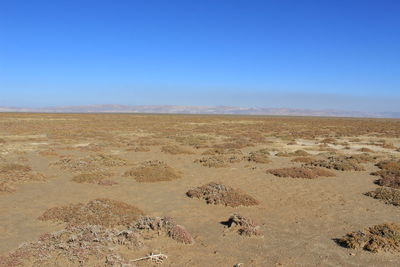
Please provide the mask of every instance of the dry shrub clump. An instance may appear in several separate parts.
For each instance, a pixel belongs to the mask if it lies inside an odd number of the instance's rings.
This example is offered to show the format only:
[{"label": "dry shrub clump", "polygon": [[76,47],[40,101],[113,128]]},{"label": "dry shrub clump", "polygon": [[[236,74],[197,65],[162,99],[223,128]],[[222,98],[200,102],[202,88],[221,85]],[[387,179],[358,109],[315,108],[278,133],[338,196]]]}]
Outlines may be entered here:
[{"label": "dry shrub clump", "polygon": [[37,182],[41,182],[46,180],[46,177],[44,175],[34,171],[28,166],[19,164],[11,163],[5,163],[0,165],[0,193],[10,193],[15,192],[14,184],[18,183]]},{"label": "dry shrub clump", "polygon": [[400,225],[393,223],[385,223],[383,224],[377,225],[364,229],[365,230],[349,233],[343,237],[338,240],[337,239],[338,243],[346,247],[354,249],[363,249],[374,253],[382,251],[391,252],[400,252]]},{"label": "dry shrub clump", "polygon": [[258,205],[260,201],[258,201],[251,196],[245,193],[239,189],[235,189],[231,187],[222,184],[211,182],[211,183],[189,190],[186,194],[189,198],[194,198],[204,199],[207,204],[222,205],[233,207],[241,206],[249,206]]},{"label": "dry shrub clump", "polygon": [[108,167],[112,167],[125,166],[127,165],[127,161],[117,156],[113,155],[101,154],[97,154],[99,155],[89,156],[84,158],[74,159],[69,157],[63,158],[58,161],[51,163],[51,165],[59,166],[63,169],[66,169],[75,172],[101,171],[103,170],[97,165]]},{"label": "dry shrub clump", "polygon": [[71,227],[52,233],[46,233],[41,236],[37,242],[25,243],[16,250],[0,260],[0,266],[8,267],[13,266],[19,266],[28,261],[32,262],[32,266],[62,266],[57,262],[68,262],[73,264],[73,266],[129,266],[129,260],[125,260],[121,255],[117,253],[116,248],[124,247],[128,249],[137,249],[143,246],[143,238],[137,232],[127,229],[123,230],[109,229],[96,225],[88,225],[79,227]]},{"label": "dry shrub clump", "polygon": [[16,190],[10,183],[4,182],[0,182],[0,193],[12,193],[16,191]]},{"label": "dry shrub clump", "polygon": [[358,151],[366,153],[371,153],[375,152],[371,149],[365,147],[361,147],[363,148],[358,149]]},{"label": "dry shrub clump", "polygon": [[221,168],[222,167],[227,167],[227,163],[225,162],[225,158],[222,156],[213,156],[209,157],[204,157],[196,160],[193,162],[201,164],[202,166],[209,167]]},{"label": "dry shrub clump", "polygon": [[254,236],[258,236],[258,237],[262,236],[262,231],[261,233],[260,226],[252,219],[235,213],[229,217],[228,221],[223,223],[224,224],[230,229],[236,230],[237,233],[243,236],[249,237]]},{"label": "dry shrub clump", "polygon": [[38,241],[24,244],[15,251],[4,257],[0,257],[0,266],[8,267],[21,265],[28,260],[33,262],[33,266],[60,266],[59,262],[69,266],[66,262],[74,265],[83,266],[134,266],[135,259],[126,259],[126,250],[136,250],[145,246],[145,241],[158,236],[163,233],[178,242],[185,244],[193,244],[194,240],[190,233],[182,225],[177,225],[171,217],[158,217],[140,216],[136,220],[117,228],[109,228],[102,225],[96,225],[90,224],[86,225],[70,226],[60,231],[52,233],[46,233],[41,236]]},{"label": "dry shrub clump", "polygon": [[76,172],[99,171],[100,169],[95,165],[93,161],[92,161],[88,158],[84,158],[74,159],[69,157],[65,157],[55,162],[52,162],[51,165],[56,166],[60,166],[61,169],[69,170],[75,172]]},{"label": "dry shrub clump", "polygon": [[399,171],[400,173],[400,160],[384,160],[379,162],[375,165],[381,169],[391,171]]},{"label": "dry shrub clump", "polygon": [[190,233],[186,229],[185,227],[177,224],[174,219],[168,216],[160,217],[141,216],[133,225],[133,229],[137,229],[143,232],[144,231],[148,233],[152,233],[156,232],[157,236],[162,232],[167,233],[167,235],[178,242],[186,244],[193,244],[194,240]]},{"label": "dry shrub clump", "polygon": [[44,212],[45,213],[38,218],[46,222],[47,220],[67,223],[68,225],[75,226],[90,224],[91,225],[100,225],[106,227],[113,227],[119,225],[128,225],[137,219],[143,212],[135,206],[119,201],[102,198],[103,199],[96,199],[84,204],[84,203],[71,204],[66,206],[51,208]]},{"label": "dry shrub clump", "polygon": [[371,191],[364,194],[371,197],[372,197],[376,199],[379,199],[383,201],[387,204],[398,206],[400,206],[400,190],[391,188],[378,188],[374,191]]},{"label": "dry shrub clump", "polygon": [[303,157],[311,155],[307,152],[303,150],[296,150],[296,151],[288,153],[289,152],[280,152],[276,154],[276,156],[283,157]]},{"label": "dry shrub clump", "polygon": [[360,165],[359,164],[358,160],[351,157],[343,156],[331,156],[324,160],[316,160],[308,164],[310,165],[318,167],[322,167],[330,169],[333,169],[341,171],[363,171],[364,167]]},{"label": "dry shrub clump", "polygon": [[243,157],[240,157],[236,155],[215,155],[213,156],[200,158],[195,160],[194,163],[196,163],[200,164],[205,167],[212,167],[216,168],[227,167],[229,162],[230,163],[237,163],[243,160]]},{"label": "dry shrub clump", "polygon": [[255,152],[250,152],[249,156],[247,158],[248,161],[250,161],[258,163],[267,163],[271,162],[269,158],[270,153],[269,152],[267,149],[260,149],[262,150],[253,151]]},{"label": "dry shrub clump", "polygon": [[235,154],[240,155],[242,154],[241,150],[237,149],[232,149],[234,148],[229,149],[217,148],[210,148],[203,152],[202,155],[218,155]]},{"label": "dry shrub clump", "polygon": [[125,173],[125,176],[134,177],[135,180],[139,182],[153,182],[170,181],[181,178],[181,173],[169,166],[165,163],[161,161],[155,160],[143,162],[140,166],[133,169],[129,170]]},{"label": "dry shrub clump", "polygon": [[300,167],[291,167],[289,168],[284,168],[267,170],[267,172],[279,177],[303,178],[309,179],[313,179],[317,178],[321,176],[327,177],[331,177],[335,176],[335,174],[327,170],[320,168],[316,167],[312,168]]},{"label": "dry shrub clump", "polygon": [[125,166],[127,165],[127,161],[115,155],[101,154],[97,154],[99,155],[92,156],[91,155],[90,160],[101,165],[108,167],[112,167]]},{"label": "dry shrub clump", "polygon": [[118,183],[106,178],[112,175],[111,173],[101,172],[86,172],[88,173],[83,173],[76,175],[71,180],[77,183],[89,183],[103,185],[111,185],[116,184]]},{"label": "dry shrub clump", "polygon": [[298,162],[308,164],[316,160],[314,159],[316,158],[308,157],[297,157],[291,160],[293,162]]},{"label": "dry shrub clump", "polygon": [[193,152],[176,145],[166,145],[168,146],[163,146],[161,149],[162,152],[174,155],[183,154],[193,154]]},{"label": "dry shrub clump", "polygon": [[142,152],[149,152],[150,150],[150,148],[145,146],[137,146],[135,147],[126,149],[126,151]]},{"label": "dry shrub clump", "polygon": [[380,170],[376,172],[372,173],[372,175],[376,175],[382,177],[376,181],[377,184],[382,186],[386,186],[399,189],[400,187],[400,161],[396,160],[385,160],[387,161],[382,161],[376,164],[381,170]]}]

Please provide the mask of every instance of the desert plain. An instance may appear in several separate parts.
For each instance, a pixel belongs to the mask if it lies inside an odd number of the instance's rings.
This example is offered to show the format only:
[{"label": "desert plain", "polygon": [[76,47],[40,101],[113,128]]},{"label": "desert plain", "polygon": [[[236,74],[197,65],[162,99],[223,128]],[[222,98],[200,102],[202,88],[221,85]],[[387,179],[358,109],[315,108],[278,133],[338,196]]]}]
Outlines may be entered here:
[{"label": "desert plain", "polygon": [[0,266],[268,266],[399,266],[400,258],[400,119],[382,119],[263,116],[122,114],[58,114],[2,113],[0,119]]}]

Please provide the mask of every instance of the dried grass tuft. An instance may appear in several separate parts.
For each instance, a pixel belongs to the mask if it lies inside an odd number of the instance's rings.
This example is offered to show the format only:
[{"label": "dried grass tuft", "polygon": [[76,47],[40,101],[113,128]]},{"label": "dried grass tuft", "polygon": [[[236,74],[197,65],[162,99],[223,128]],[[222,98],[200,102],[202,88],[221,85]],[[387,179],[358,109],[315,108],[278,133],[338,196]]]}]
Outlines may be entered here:
[{"label": "dried grass tuft", "polygon": [[142,182],[149,183],[175,180],[181,178],[182,176],[181,172],[178,171],[169,166],[165,163],[161,161],[155,160],[150,161],[142,162],[140,166],[132,169],[125,172],[125,176],[129,177],[133,177],[137,182]]},{"label": "dried grass tuft", "polygon": [[249,206],[258,205],[260,201],[258,201],[251,196],[238,189],[233,188],[219,183],[212,182],[210,183],[190,190],[186,193],[188,197],[195,198],[204,199],[207,204],[222,205],[233,207],[241,206]]},{"label": "dried grass tuft", "polygon": [[376,225],[365,229],[360,231],[349,233],[345,236],[337,240],[338,243],[343,246],[354,249],[363,249],[374,253],[383,251],[388,252],[400,252],[400,225],[393,223],[386,223],[384,224]]},{"label": "dried grass tuft", "polygon": [[314,179],[322,176],[327,177],[331,177],[335,176],[335,174],[327,170],[320,168],[316,167],[312,168],[300,167],[289,167],[291,168],[287,168],[273,169],[267,170],[267,172],[279,177],[303,178],[308,179]]},{"label": "dried grass tuft", "polygon": [[119,225],[128,225],[143,215],[143,211],[132,205],[119,201],[102,198],[103,199],[96,199],[84,204],[85,203],[72,204],[65,206],[51,208],[44,212],[44,214],[39,217],[39,220],[61,222],[74,226],[84,225],[88,224],[93,225],[100,225],[106,227],[111,227]]},{"label": "dried grass tuft", "polygon": [[372,197],[376,199],[380,199],[381,200],[387,204],[395,205],[396,206],[400,206],[400,190],[391,188],[378,188],[374,191],[371,191],[364,194],[371,197]]}]

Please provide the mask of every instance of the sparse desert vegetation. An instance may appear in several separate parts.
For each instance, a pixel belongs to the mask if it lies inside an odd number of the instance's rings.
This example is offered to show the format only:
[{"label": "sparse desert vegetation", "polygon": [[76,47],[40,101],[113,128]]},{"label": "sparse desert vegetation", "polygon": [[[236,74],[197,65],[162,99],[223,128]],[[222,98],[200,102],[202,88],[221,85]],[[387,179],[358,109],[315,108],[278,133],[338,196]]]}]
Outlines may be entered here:
[{"label": "sparse desert vegetation", "polygon": [[[116,114],[0,114],[0,266],[152,266],[157,263],[167,266],[317,266],[360,265],[396,266],[398,254],[398,232],[400,196],[400,151],[400,120],[374,119],[243,116],[220,116]],[[363,229],[338,239],[336,244],[333,239],[346,233],[346,229]]]},{"label": "sparse desert vegetation", "polygon": [[332,172],[318,167],[309,168],[303,167],[291,167],[293,168],[289,168],[273,169],[267,171],[267,172],[279,177],[303,178],[310,179],[314,179],[322,176],[325,177],[331,177],[336,175]]},{"label": "sparse desert vegetation", "polygon": [[169,166],[165,163],[161,161],[156,160],[148,161],[143,162],[137,167],[127,171],[124,175],[128,177],[132,177],[138,182],[145,182],[150,183],[155,182],[170,181],[181,178],[181,173]]},{"label": "sparse desert vegetation", "polygon": [[343,245],[349,248],[356,249],[363,249],[372,252],[378,252],[382,251],[391,252],[400,252],[400,225],[393,223],[383,223],[385,224],[376,225],[365,229],[360,231],[349,233],[345,236],[339,239],[338,242]]},{"label": "sparse desert vegetation", "polygon": [[245,193],[240,190],[221,184],[213,182],[190,190],[186,193],[188,197],[193,198],[204,199],[207,204],[212,204],[217,205],[219,204],[232,207],[243,206],[249,206],[258,205],[259,202],[251,196]]}]

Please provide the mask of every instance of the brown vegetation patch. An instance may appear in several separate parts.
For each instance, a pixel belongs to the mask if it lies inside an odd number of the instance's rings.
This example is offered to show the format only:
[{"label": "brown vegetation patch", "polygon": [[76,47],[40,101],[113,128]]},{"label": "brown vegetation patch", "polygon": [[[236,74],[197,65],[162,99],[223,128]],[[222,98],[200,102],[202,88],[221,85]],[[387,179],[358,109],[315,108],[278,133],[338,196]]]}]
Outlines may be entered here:
[{"label": "brown vegetation patch", "polygon": [[218,155],[235,154],[240,155],[242,154],[241,150],[236,149],[232,149],[214,148],[210,148],[203,152],[202,155]]},{"label": "brown vegetation patch", "polygon": [[150,150],[150,148],[145,146],[137,146],[135,147],[126,149],[126,151],[142,152],[149,152]]},{"label": "brown vegetation patch", "polygon": [[12,193],[16,191],[16,190],[10,183],[4,182],[0,182],[0,194],[3,193]]},{"label": "brown vegetation patch", "polygon": [[375,165],[381,169],[391,171],[399,171],[400,173],[400,160],[384,160],[379,162]]},{"label": "brown vegetation patch", "polygon": [[127,161],[115,155],[101,154],[97,154],[99,155],[92,156],[88,159],[103,166],[110,167],[126,166],[127,165]]},{"label": "brown vegetation patch", "polygon": [[229,229],[234,230],[239,234],[243,236],[249,237],[254,236],[261,236],[263,235],[260,229],[260,226],[252,219],[248,217],[243,216],[239,214],[235,213],[236,214],[231,215],[227,221],[223,222]]},{"label": "brown vegetation patch", "polygon": [[318,167],[322,167],[330,169],[333,169],[341,171],[361,171],[365,170],[363,166],[359,165],[359,164],[358,160],[351,157],[343,156],[333,156],[329,157],[325,160],[316,160],[308,164],[310,165]]},{"label": "brown vegetation patch", "polygon": [[162,152],[174,155],[181,154],[193,154],[193,152],[176,145],[169,145],[167,146],[163,146],[161,149]]},{"label": "brown vegetation patch", "polygon": [[303,178],[310,179],[314,179],[322,176],[327,177],[331,177],[335,176],[335,174],[327,170],[321,168],[315,167],[316,168],[296,167],[292,167],[288,168],[284,168],[267,170],[267,172],[279,177]]},{"label": "brown vegetation patch", "polygon": [[102,170],[93,162],[93,161],[88,158],[84,158],[74,159],[70,157],[66,157],[54,162],[51,163],[52,166],[58,166],[62,169],[69,170],[75,172],[100,171]]},{"label": "brown vegetation patch", "polygon": [[186,193],[188,197],[194,198],[204,199],[207,204],[222,205],[233,207],[241,206],[249,206],[258,205],[260,201],[258,201],[251,196],[245,193],[239,189],[235,189],[231,187],[221,184],[213,182],[190,190]]},{"label": "brown vegetation patch", "polygon": [[113,175],[111,173],[103,172],[88,172],[86,173],[81,173],[73,177],[72,180],[73,181],[77,183],[89,183],[103,185],[110,185],[117,184],[117,183],[107,178]]},{"label": "brown vegetation patch", "polygon": [[14,184],[18,183],[41,182],[45,181],[46,177],[42,174],[34,171],[28,166],[19,164],[11,163],[5,163],[0,165],[0,193],[10,193],[15,192]]},{"label": "brown vegetation patch", "polygon": [[170,181],[181,178],[182,174],[178,171],[169,166],[165,163],[161,161],[155,160],[151,160],[153,161],[149,161],[143,162],[140,166],[125,172],[125,176],[134,177],[135,180],[139,182],[155,182]]},{"label": "brown vegetation patch", "polygon": [[375,152],[371,149],[365,147],[361,147],[363,148],[358,149],[358,151],[366,153],[371,153]]},{"label": "brown vegetation patch", "polygon": [[40,220],[47,221],[65,222],[69,225],[75,226],[88,224],[93,225],[100,225],[106,227],[113,227],[119,225],[128,225],[137,219],[143,212],[135,206],[119,201],[102,198],[103,199],[96,199],[84,204],[84,203],[71,204],[66,206],[51,208],[44,212],[44,214],[39,217]]},{"label": "brown vegetation patch", "polygon": [[374,191],[371,191],[364,194],[366,195],[375,198],[375,199],[379,199],[383,201],[387,204],[395,205],[396,206],[400,206],[400,190],[391,188],[378,188]]},{"label": "brown vegetation patch", "polygon": [[270,153],[269,152],[267,149],[262,149],[252,152],[251,151],[249,155],[247,158],[248,161],[250,161],[258,163],[267,163],[271,162],[269,158]]},{"label": "brown vegetation patch", "polygon": [[178,242],[185,244],[194,244],[194,239],[184,226],[177,225],[171,217],[158,217],[140,216],[137,220],[133,221],[129,224],[114,228],[108,228],[101,225],[87,225],[69,226],[65,229],[52,233],[46,233],[40,236],[38,241],[23,244],[18,249],[3,257],[0,257],[0,266],[8,267],[13,266],[19,266],[28,261],[34,266],[60,266],[60,261],[63,265],[84,266],[134,266],[135,259],[131,259],[127,258],[126,250],[137,250],[146,246],[145,244],[146,240],[157,237],[161,234],[168,236]]},{"label": "brown vegetation patch", "polygon": [[213,156],[209,157],[205,157],[196,160],[193,162],[201,164],[202,166],[209,167],[213,167],[218,168],[223,167],[227,167],[227,164],[224,157],[222,156]]},{"label": "brown vegetation patch", "polygon": [[311,155],[309,153],[303,150],[297,150],[293,152],[288,153],[290,152],[280,152],[276,154],[276,156],[283,157],[299,157],[301,156],[302,157]]},{"label": "brown vegetation patch", "polygon": [[365,229],[360,231],[349,233],[345,236],[336,241],[346,247],[354,249],[363,249],[374,253],[382,251],[391,252],[400,252],[400,225],[393,223],[386,223],[384,224],[376,225]]},{"label": "brown vegetation patch", "polygon": [[316,158],[308,157],[297,157],[291,160],[293,162],[297,162],[304,163],[308,164],[316,160],[314,159]]}]

